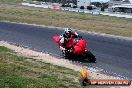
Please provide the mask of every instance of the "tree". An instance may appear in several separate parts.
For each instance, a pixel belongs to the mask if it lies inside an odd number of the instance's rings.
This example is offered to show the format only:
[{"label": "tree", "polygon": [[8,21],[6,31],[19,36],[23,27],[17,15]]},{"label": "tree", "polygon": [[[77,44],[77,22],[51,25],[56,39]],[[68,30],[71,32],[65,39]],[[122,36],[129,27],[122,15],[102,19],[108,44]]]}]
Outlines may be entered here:
[{"label": "tree", "polygon": [[72,0],[73,4],[77,5],[77,0]]},{"label": "tree", "polygon": [[97,7],[101,7],[102,4],[99,2],[91,2],[91,5],[93,5]]}]

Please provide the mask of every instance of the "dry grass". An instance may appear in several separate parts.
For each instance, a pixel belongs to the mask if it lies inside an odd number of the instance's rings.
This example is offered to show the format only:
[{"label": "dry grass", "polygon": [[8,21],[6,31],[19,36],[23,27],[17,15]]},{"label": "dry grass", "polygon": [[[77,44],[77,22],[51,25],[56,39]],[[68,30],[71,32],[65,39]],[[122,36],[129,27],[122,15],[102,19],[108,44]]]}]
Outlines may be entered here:
[{"label": "dry grass", "polygon": [[28,23],[39,24],[50,26],[65,27],[77,28],[76,29],[91,31],[94,32],[100,32],[110,34],[125,36],[132,37],[132,20],[130,19],[120,18],[104,16],[99,16],[87,14],[77,13],[72,12],[56,11],[48,9],[37,8],[27,7],[22,6],[18,5],[0,4],[0,19],[1,21],[5,21],[22,22]]}]

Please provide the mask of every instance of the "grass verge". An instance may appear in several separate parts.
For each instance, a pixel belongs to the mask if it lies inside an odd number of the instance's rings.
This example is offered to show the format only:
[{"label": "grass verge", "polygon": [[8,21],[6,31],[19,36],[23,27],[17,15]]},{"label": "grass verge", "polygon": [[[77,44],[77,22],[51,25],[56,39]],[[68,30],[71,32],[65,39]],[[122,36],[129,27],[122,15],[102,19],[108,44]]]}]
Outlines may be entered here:
[{"label": "grass verge", "polygon": [[[132,37],[132,19],[128,19],[122,18],[112,17],[99,15],[81,14],[83,13],[68,12],[62,11],[38,8],[28,7],[22,6],[18,4],[14,5],[10,4],[2,4],[3,2],[0,5],[0,21],[6,21],[27,23],[34,24],[38,24],[50,26],[65,27],[69,27],[82,30],[90,31],[94,32],[98,32],[117,35],[123,36]],[[18,0],[14,0],[16,1]]]},{"label": "grass verge", "polygon": [[56,88],[79,88],[81,87],[79,83],[76,80],[75,82],[75,78],[80,76],[80,73],[66,68],[53,65],[39,61],[38,61],[35,59],[23,57],[18,56],[10,50],[5,47],[1,46],[0,47],[0,88]]}]

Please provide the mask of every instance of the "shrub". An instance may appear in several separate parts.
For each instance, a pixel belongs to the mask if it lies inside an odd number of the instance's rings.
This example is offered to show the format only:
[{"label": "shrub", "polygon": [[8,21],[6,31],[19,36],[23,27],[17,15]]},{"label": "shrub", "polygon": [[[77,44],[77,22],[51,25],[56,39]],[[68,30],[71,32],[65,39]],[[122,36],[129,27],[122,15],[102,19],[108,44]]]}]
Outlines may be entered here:
[{"label": "shrub", "polygon": [[87,7],[88,10],[92,10],[93,9],[92,6],[87,6]]},{"label": "shrub", "polygon": [[73,8],[77,8],[77,6],[73,6]]},{"label": "shrub", "polygon": [[65,7],[65,5],[63,3],[61,7]]},{"label": "shrub", "polygon": [[63,4],[62,7],[71,7],[71,5],[67,5]]},{"label": "shrub", "polygon": [[81,6],[80,9],[84,9],[84,6]]},{"label": "shrub", "polygon": [[104,11],[105,8],[103,7],[102,6],[101,11]]}]

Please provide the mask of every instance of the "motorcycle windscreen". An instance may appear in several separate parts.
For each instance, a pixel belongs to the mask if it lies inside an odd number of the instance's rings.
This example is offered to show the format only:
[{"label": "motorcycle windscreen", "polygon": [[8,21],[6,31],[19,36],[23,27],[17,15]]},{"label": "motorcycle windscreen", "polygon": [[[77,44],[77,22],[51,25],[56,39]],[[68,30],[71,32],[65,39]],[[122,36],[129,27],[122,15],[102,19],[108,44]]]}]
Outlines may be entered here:
[{"label": "motorcycle windscreen", "polygon": [[59,36],[53,36],[54,41],[57,43],[59,43]]},{"label": "motorcycle windscreen", "polygon": [[86,41],[84,40],[79,40],[78,42],[74,47],[73,53],[78,54],[84,53],[86,49]]}]

